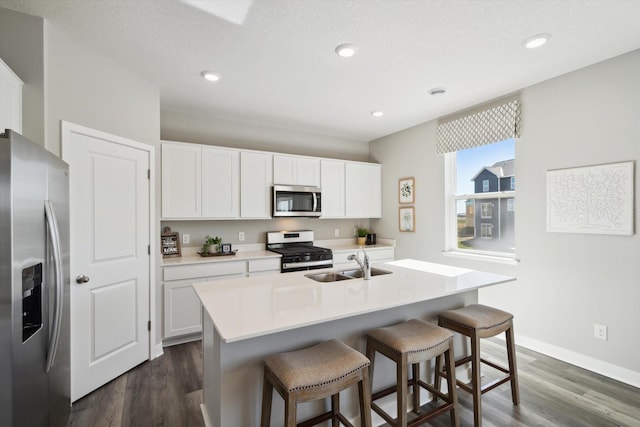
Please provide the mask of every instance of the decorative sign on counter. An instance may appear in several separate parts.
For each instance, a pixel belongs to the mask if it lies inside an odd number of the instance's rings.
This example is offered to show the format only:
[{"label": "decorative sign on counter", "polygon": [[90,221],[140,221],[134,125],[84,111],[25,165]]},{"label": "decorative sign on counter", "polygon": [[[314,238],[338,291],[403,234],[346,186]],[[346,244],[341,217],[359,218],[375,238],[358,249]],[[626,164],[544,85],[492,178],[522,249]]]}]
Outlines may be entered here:
[{"label": "decorative sign on counter", "polygon": [[177,232],[171,232],[171,229],[169,227],[165,227],[161,236],[161,250],[163,257],[180,257],[181,253],[179,233]]},{"label": "decorative sign on counter", "polygon": [[547,171],[547,231],[552,232],[633,235],[634,195],[634,161]]}]

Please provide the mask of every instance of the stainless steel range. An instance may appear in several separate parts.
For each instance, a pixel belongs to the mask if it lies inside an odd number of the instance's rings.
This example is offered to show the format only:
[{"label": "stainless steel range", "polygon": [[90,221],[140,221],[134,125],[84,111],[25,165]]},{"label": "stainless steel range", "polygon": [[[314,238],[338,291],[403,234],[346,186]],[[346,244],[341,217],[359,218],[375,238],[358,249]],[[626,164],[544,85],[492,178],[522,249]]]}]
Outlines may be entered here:
[{"label": "stainless steel range", "polygon": [[314,233],[311,229],[301,231],[289,231],[267,232],[267,240],[266,249],[281,254],[281,273],[326,268],[332,267],[333,263],[332,250],[314,246]]}]

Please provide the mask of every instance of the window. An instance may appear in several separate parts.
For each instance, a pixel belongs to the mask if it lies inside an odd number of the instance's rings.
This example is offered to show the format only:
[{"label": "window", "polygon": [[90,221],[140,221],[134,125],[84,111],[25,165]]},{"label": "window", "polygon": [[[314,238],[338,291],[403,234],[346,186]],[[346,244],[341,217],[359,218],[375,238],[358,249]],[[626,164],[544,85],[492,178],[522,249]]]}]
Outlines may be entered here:
[{"label": "window", "polygon": [[463,149],[445,154],[448,203],[447,251],[452,252],[515,258],[515,139],[508,139],[499,142]]},{"label": "window", "polygon": [[484,219],[488,219],[492,218],[492,213],[493,203],[482,203],[480,204],[481,208],[481,218]]},{"label": "window", "polygon": [[485,223],[481,224],[481,237],[487,239],[491,239],[492,235],[493,225],[488,223]]}]

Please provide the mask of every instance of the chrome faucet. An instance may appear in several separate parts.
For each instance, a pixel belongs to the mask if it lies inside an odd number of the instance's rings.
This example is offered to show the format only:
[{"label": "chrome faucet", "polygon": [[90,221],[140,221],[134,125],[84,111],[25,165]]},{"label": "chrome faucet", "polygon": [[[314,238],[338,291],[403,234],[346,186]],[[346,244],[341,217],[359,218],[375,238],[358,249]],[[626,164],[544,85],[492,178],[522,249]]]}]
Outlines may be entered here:
[{"label": "chrome faucet", "polygon": [[357,254],[358,253],[349,255],[347,259],[351,261],[354,260],[358,263],[363,273],[363,280],[371,280],[371,269],[370,260],[365,250],[360,246],[360,252],[361,250],[364,256],[362,262]]}]

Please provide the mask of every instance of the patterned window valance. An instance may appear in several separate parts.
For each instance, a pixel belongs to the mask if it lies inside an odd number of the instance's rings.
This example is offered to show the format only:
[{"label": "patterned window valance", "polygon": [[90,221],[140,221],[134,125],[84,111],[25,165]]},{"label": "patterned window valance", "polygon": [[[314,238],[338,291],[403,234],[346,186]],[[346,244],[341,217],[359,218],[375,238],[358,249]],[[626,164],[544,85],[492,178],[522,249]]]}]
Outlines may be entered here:
[{"label": "patterned window valance", "polygon": [[477,112],[438,124],[436,150],[440,154],[462,150],[505,140],[511,138],[516,138],[520,136],[520,103],[518,99]]}]

